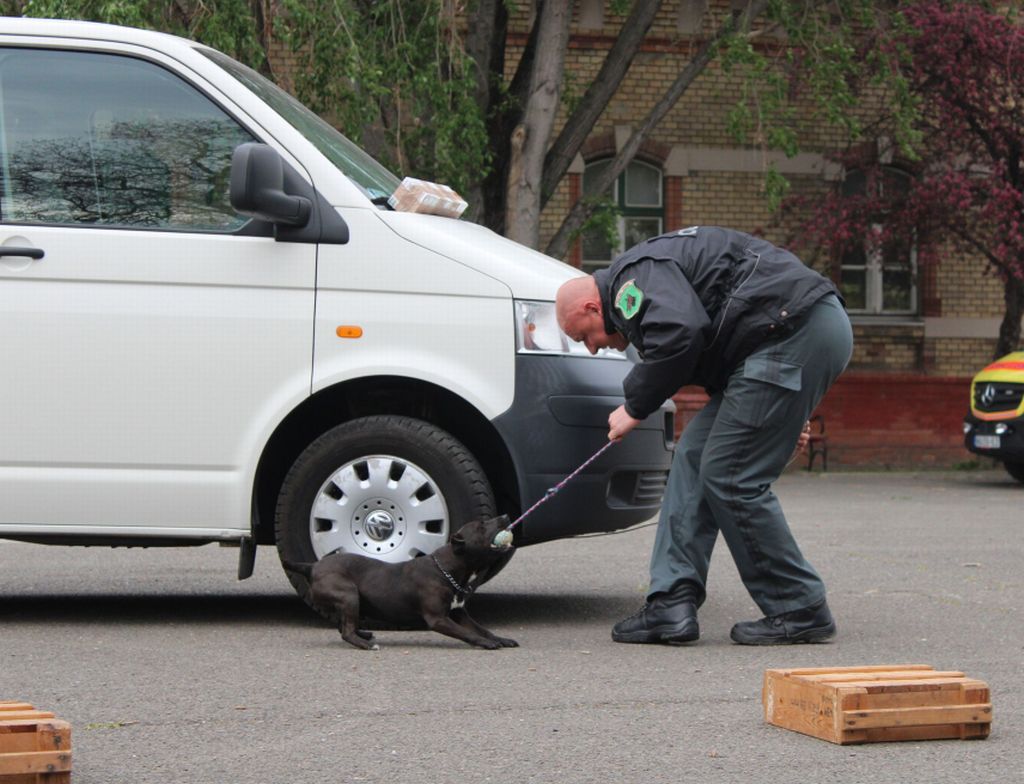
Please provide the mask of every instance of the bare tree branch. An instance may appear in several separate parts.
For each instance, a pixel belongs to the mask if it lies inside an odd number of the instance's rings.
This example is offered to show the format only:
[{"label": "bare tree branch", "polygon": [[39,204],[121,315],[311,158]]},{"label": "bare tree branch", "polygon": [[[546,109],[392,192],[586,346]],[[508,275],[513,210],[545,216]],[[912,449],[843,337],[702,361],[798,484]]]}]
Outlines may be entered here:
[{"label": "bare tree branch", "polygon": [[[762,14],[768,8],[769,0],[752,0],[743,11],[730,17],[715,34],[704,42],[695,55],[633,133],[611,163],[599,176],[593,185],[597,193],[605,193],[634,158],[642,143],[714,57],[719,43],[727,37],[737,32],[744,33],[749,30],[751,22]],[[594,205],[582,199],[574,205],[545,250],[546,254],[559,258],[565,258],[571,240],[578,232],[594,209]]]},{"label": "bare tree branch", "polygon": [[546,204],[609,102],[617,91],[657,14],[663,0],[637,0],[598,72],[572,114],[567,120],[546,156],[541,187],[542,208]]}]

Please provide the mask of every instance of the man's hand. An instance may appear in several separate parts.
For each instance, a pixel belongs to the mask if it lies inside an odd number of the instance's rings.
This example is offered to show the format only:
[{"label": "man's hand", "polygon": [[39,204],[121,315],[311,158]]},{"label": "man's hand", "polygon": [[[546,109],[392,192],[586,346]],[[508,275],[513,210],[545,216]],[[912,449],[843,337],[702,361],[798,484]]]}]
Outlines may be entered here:
[{"label": "man's hand", "polygon": [[626,412],[624,404],[616,409],[610,414],[608,419],[609,427],[609,432],[608,436],[610,441],[618,441],[632,430],[642,421],[631,416]]}]

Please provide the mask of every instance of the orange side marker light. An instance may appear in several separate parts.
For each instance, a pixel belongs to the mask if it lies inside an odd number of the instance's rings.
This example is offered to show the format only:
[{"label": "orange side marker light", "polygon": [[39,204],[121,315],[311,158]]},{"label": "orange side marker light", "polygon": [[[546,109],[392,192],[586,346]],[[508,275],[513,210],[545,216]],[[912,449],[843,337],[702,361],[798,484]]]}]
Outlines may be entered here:
[{"label": "orange side marker light", "polygon": [[341,338],[360,338],[363,334],[363,330],[361,327],[353,325],[341,325],[336,328],[336,335]]}]

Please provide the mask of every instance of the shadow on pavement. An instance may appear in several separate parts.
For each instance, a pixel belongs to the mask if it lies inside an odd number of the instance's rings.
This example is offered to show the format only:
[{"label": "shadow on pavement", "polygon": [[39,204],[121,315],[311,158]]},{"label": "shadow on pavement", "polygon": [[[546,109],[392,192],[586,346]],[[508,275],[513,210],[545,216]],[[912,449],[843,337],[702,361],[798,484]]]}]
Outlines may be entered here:
[{"label": "shadow on pavement", "polygon": [[203,623],[277,624],[303,626],[315,626],[320,620],[296,597],[285,594],[253,595],[212,594],[203,596],[96,594],[40,594],[29,596],[0,597],[0,624],[39,623],[85,624],[108,623],[126,624]]},{"label": "shadow on pavement", "polygon": [[543,594],[488,593],[475,597],[468,606],[474,618],[484,623],[527,623],[538,626],[568,625],[596,620],[608,620],[610,624],[637,610],[642,603],[642,597],[635,596],[555,593]]},{"label": "shadow on pavement", "polygon": [[[276,624],[284,626],[330,627],[330,623],[307,608],[298,597],[285,594],[135,595],[111,594],[54,594],[0,597],[0,623],[121,624],[163,624],[169,622],[208,624]],[[471,598],[468,606],[473,616],[485,624],[514,623],[537,625],[566,625],[596,619],[614,620],[636,609],[637,601],[632,597],[573,594],[521,594],[483,593]],[[377,629],[396,628],[372,622],[369,627]]]}]

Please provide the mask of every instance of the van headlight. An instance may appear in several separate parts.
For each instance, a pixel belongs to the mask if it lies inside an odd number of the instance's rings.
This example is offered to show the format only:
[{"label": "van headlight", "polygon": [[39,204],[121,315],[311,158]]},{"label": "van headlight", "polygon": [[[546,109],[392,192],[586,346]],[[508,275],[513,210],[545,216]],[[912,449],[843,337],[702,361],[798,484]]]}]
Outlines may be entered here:
[{"label": "van headlight", "polygon": [[554,302],[514,300],[516,328],[517,352],[525,354],[550,354],[617,359],[627,359],[625,353],[612,349],[602,349],[595,355],[591,355],[583,344],[569,339],[560,329],[557,322]]}]

